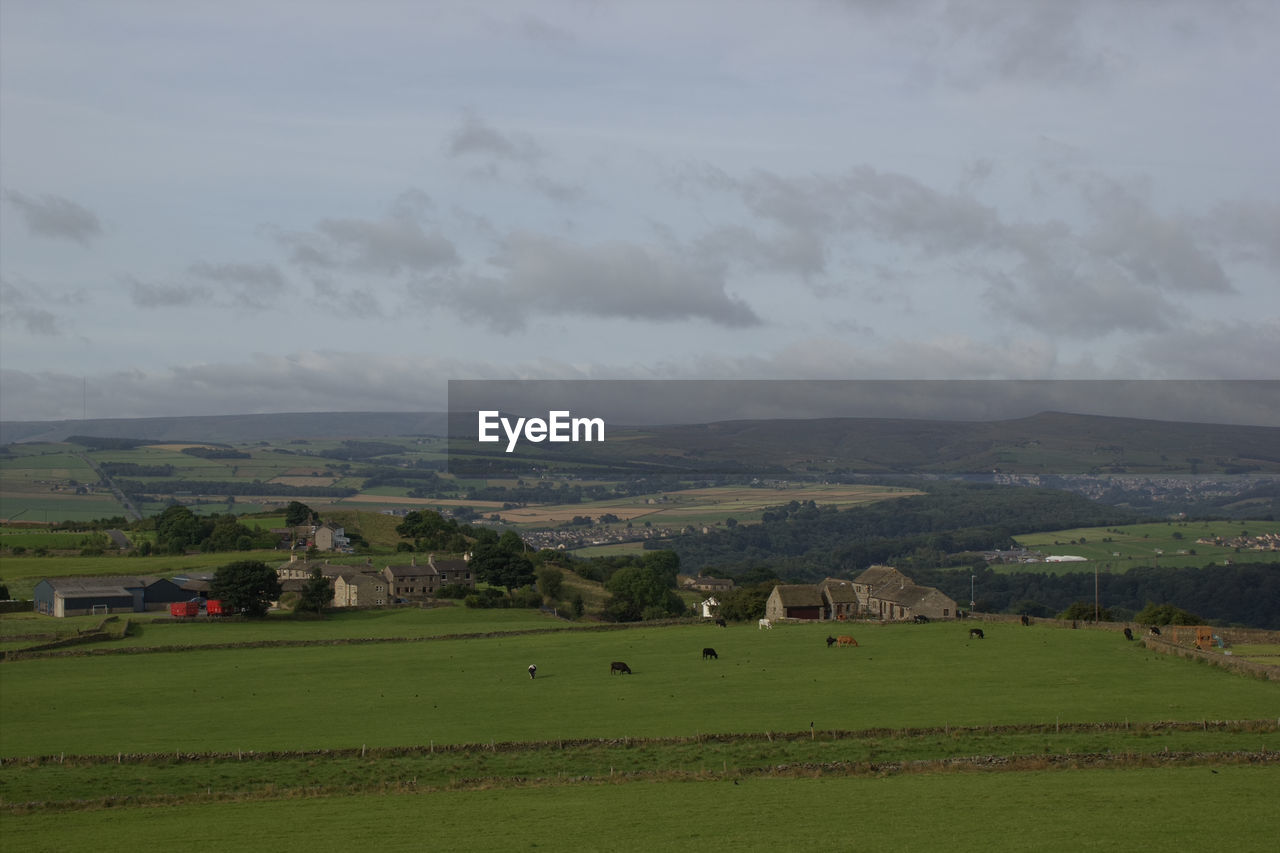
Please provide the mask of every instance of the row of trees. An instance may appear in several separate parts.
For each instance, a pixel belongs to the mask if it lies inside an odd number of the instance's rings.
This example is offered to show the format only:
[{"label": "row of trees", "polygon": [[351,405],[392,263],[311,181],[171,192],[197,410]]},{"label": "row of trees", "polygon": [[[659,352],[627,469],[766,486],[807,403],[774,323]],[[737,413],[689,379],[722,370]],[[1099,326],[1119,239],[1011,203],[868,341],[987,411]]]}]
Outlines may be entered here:
[{"label": "row of trees", "polygon": [[[175,505],[167,508],[155,518],[156,541],[155,550],[162,553],[181,554],[190,548],[197,547],[203,552],[240,551],[274,547],[276,538],[267,530],[247,527],[233,514],[213,514],[206,516],[198,516],[185,506]],[[145,553],[150,542],[143,542],[141,550]]]}]

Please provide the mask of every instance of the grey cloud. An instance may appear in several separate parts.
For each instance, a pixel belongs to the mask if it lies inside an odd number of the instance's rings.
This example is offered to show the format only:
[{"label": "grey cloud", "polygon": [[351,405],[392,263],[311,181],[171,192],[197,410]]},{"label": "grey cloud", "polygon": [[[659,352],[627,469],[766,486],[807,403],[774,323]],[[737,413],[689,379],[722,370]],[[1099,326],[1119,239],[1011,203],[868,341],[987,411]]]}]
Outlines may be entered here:
[{"label": "grey cloud", "polygon": [[235,301],[254,307],[264,307],[275,301],[287,291],[287,285],[283,276],[275,266],[270,264],[257,265],[245,264],[211,264],[202,262],[191,266],[189,270],[192,275],[224,286],[227,292]]},{"label": "grey cloud", "polygon": [[1269,265],[1276,270],[1280,270],[1280,204],[1248,200],[1238,200],[1222,203],[1196,223],[1196,227],[1212,236],[1215,241],[1229,252],[1241,259]]},{"label": "grey cloud", "polygon": [[[996,210],[964,192],[941,192],[911,177],[863,166],[838,175],[782,176],[760,172],[740,180],[711,167],[692,172],[683,186],[734,196],[761,225],[739,225],[714,228],[695,244],[706,258],[794,273],[821,295],[829,267],[850,268],[868,237],[879,247],[897,245],[913,249],[925,258],[950,264],[960,285],[975,287],[993,315],[1092,338],[1117,330],[1152,331],[1170,328],[1186,315],[1173,298],[1181,294],[1235,292],[1229,277],[1194,219],[1158,214],[1139,194],[1101,176],[1066,170],[1055,176],[1062,185],[1080,191],[1089,219],[1081,231],[1055,219],[1008,222]],[[1255,216],[1257,207],[1227,207],[1217,226],[1221,238],[1262,253],[1280,217]]]},{"label": "grey cloud", "polygon": [[545,235],[522,232],[508,237],[492,262],[501,275],[472,275],[427,284],[467,317],[483,318],[499,329],[519,328],[526,315],[574,314],[584,316],[670,322],[694,319],[734,328],[757,325],[762,321],[745,302],[726,293],[721,272],[664,249],[620,241],[583,247],[567,244]]},{"label": "grey cloud", "polygon": [[449,138],[448,153],[455,157],[478,155],[525,164],[535,163],[542,158],[543,152],[530,136],[518,133],[502,133],[475,115],[467,115],[462,124]]},{"label": "grey cloud", "polygon": [[1176,335],[1153,336],[1135,343],[1132,348],[1136,361],[1153,366],[1160,376],[1172,378],[1225,377],[1248,379],[1280,379],[1280,316],[1243,322],[1202,324],[1179,329]]},{"label": "grey cloud", "polygon": [[1086,37],[1084,30],[1099,22],[1089,20],[1091,11],[1104,8],[1100,5],[1068,0],[1038,3],[1012,1],[1007,3],[949,4],[941,20],[951,35],[967,52],[954,51],[949,71],[953,81],[965,85],[979,83],[992,76],[1002,79],[1046,83],[1090,84],[1103,80],[1121,64],[1120,52],[1107,46],[1095,47],[1095,37]]},{"label": "grey cloud", "polygon": [[8,191],[5,196],[10,205],[22,215],[29,232],[44,237],[69,240],[86,246],[91,239],[101,235],[103,229],[96,214],[76,202],[59,196],[49,195],[34,198],[18,192]]},{"label": "grey cloud", "polygon": [[0,326],[18,326],[30,334],[45,336],[55,336],[62,333],[57,315],[35,304],[30,294],[24,289],[4,280],[0,280],[0,303],[5,307],[0,313]]},{"label": "grey cloud", "polygon": [[1229,292],[1233,290],[1219,262],[1198,245],[1195,235],[1187,223],[1156,214],[1142,199],[1115,183],[1097,180],[1085,189],[1086,198],[1093,206],[1097,224],[1085,244],[1100,256],[1111,260],[1125,269],[1138,281],[1185,291]]},{"label": "grey cloud", "polygon": [[367,318],[383,316],[381,304],[376,295],[369,288],[361,287],[345,289],[326,277],[320,276],[313,278],[313,285],[317,298],[323,301],[333,310],[344,316]]},{"label": "grey cloud", "polygon": [[576,37],[567,30],[549,23],[544,19],[530,15],[525,15],[519,20],[518,25],[519,32],[531,41],[550,47],[560,49],[574,45],[577,41]]},{"label": "grey cloud", "polygon": [[982,298],[995,313],[1028,325],[1042,334],[1065,338],[1092,339],[1120,330],[1135,332],[1166,331],[1187,315],[1155,290],[1107,270],[1094,268],[1075,269],[1063,264],[1038,265],[1024,264],[1011,274],[992,272],[987,274],[989,285]]},{"label": "grey cloud", "polygon": [[387,216],[379,220],[343,219],[327,219],[320,221],[312,232],[292,233],[277,232],[277,240],[290,249],[293,262],[311,270],[336,270],[393,275],[406,271],[421,273],[457,264],[458,255],[453,243],[437,231],[424,229],[423,216],[430,203],[425,194],[412,191],[398,197]]},{"label": "grey cloud", "polygon": [[211,303],[215,294],[210,288],[200,285],[175,285],[153,284],[129,277],[126,281],[129,288],[131,301],[136,306],[142,308],[161,308],[184,307]]},{"label": "grey cloud", "polygon": [[534,175],[529,178],[528,183],[536,192],[558,203],[569,203],[579,201],[586,195],[581,187],[555,180],[544,175]]}]

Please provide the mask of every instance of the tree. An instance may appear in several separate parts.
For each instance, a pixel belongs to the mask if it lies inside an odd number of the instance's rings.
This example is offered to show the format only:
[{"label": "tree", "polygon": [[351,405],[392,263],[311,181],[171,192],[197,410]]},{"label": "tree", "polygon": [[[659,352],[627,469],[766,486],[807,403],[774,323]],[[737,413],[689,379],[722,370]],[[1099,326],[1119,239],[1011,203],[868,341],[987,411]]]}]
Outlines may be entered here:
[{"label": "tree", "polygon": [[199,543],[205,536],[204,524],[186,506],[175,505],[167,508],[156,518],[155,525],[158,545],[171,553],[180,554],[188,547]]},{"label": "tree", "polygon": [[311,571],[310,576],[302,589],[298,606],[299,610],[314,611],[319,615],[323,614],[323,609],[332,603],[334,592],[333,584],[331,580],[323,576],[319,568],[315,567]]},{"label": "tree", "polygon": [[727,620],[741,621],[756,619],[764,615],[767,600],[775,584],[773,579],[761,582],[739,586],[719,596],[720,603],[717,615]]},{"label": "tree", "polygon": [[1134,621],[1145,624],[1162,625],[1200,625],[1205,623],[1201,617],[1168,603],[1159,605],[1148,601],[1144,609],[1134,616]]},{"label": "tree", "polygon": [[1073,621],[1094,621],[1096,616],[1101,621],[1112,621],[1113,614],[1109,608],[1102,608],[1096,612],[1094,603],[1083,601],[1076,601],[1057,617],[1062,620]]},{"label": "tree", "polygon": [[308,523],[315,514],[311,508],[305,504],[298,501],[292,501],[286,506],[284,522],[286,526],[294,527]]},{"label": "tree", "polygon": [[251,616],[264,616],[272,600],[278,600],[282,589],[276,571],[260,561],[237,561],[218,568],[211,583],[211,597],[222,600],[225,606],[233,612],[244,612]]},{"label": "tree", "polygon": [[562,570],[553,566],[545,565],[536,570],[538,586],[542,594],[548,599],[555,600],[559,598],[562,587],[564,574]]},{"label": "tree", "polygon": [[532,561],[519,552],[512,553],[497,543],[475,546],[470,563],[478,579],[490,584],[503,587],[510,591],[522,586],[534,583],[536,579]]},{"label": "tree", "polygon": [[633,621],[653,619],[682,615],[686,609],[684,602],[668,585],[664,570],[658,566],[645,565],[624,567],[615,572],[605,585],[612,595],[604,613],[617,621]]}]

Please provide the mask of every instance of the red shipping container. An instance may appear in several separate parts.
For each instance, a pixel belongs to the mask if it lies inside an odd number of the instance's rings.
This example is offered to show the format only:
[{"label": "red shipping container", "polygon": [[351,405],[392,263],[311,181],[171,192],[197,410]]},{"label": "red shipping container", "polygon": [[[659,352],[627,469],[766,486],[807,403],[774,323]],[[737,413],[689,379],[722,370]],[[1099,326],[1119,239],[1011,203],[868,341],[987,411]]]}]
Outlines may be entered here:
[{"label": "red shipping container", "polygon": [[208,600],[206,603],[206,614],[210,616],[219,615],[223,615],[226,611],[223,610],[221,600]]},{"label": "red shipping container", "polygon": [[194,617],[199,615],[199,605],[195,602],[170,603],[170,612],[173,617]]}]

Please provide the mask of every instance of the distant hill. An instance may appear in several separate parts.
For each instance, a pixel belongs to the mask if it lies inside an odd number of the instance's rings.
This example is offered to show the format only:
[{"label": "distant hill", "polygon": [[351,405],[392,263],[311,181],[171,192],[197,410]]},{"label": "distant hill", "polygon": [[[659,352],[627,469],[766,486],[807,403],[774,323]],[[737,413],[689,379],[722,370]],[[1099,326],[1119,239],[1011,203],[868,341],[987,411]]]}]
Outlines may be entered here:
[{"label": "distant hill", "polygon": [[[514,455],[493,444],[479,445],[460,440],[450,446],[457,464],[464,452],[495,471],[507,464],[530,466],[549,461],[568,469],[579,463],[627,473],[650,471],[828,475],[917,473],[958,474],[1280,474],[1280,428],[1176,422],[1048,412],[1024,418],[995,422],[853,418],[748,420],[632,428],[611,426],[606,442],[580,445],[522,444]],[[448,420],[446,413],[331,412],[0,423],[0,443],[66,440],[71,435],[167,442],[194,441],[229,443],[297,439],[367,439],[410,435],[445,436]]]},{"label": "distant hill", "polygon": [[748,420],[647,429],[626,448],[629,459],[666,454],[713,465],[717,459],[735,463],[771,463],[787,469],[868,473],[927,471],[952,474],[967,473],[1280,473],[1280,428],[1176,422],[1047,412],[1024,418],[986,422],[885,419]]},{"label": "distant hill", "polygon": [[295,413],[117,419],[0,422],[0,444],[27,442],[60,442],[73,435],[113,438],[143,439],[155,442],[197,441],[231,443],[263,440],[349,438],[367,438],[414,435],[444,436],[447,418],[444,413],[376,412],[329,412],[325,413]]}]

